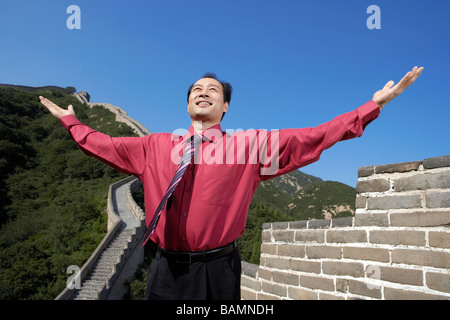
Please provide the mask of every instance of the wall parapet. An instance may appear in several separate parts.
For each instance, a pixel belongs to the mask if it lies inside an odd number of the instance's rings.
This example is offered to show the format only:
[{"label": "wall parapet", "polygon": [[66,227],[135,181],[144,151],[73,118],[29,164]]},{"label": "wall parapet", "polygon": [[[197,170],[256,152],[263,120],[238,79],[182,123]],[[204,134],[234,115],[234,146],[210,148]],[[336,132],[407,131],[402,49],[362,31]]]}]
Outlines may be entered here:
[{"label": "wall parapet", "polygon": [[450,155],[441,157],[431,158],[422,161],[418,161],[387,165],[362,167],[358,171],[355,224],[361,226],[400,227],[434,227],[450,225]]},{"label": "wall parapet", "polygon": [[139,122],[133,118],[128,115],[124,110],[119,107],[113,105],[109,103],[94,103],[88,102],[88,106],[92,108],[93,106],[98,105],[103,107],[107,109],[113,113],[117,115],[115,121],[124,123],[128,125],[134,132],[140,136],[144,136],[152,133],[144,126]]},{"label": "wall parapet", "polygon": [[356,205],[357,209],[354,217],[334,219],[267,223],[263,225],[260,266],[245,266],[241,279],[242,299],[378,299],[382,300],[403,299],[450,299],[450,155],[418,161],[388,165],[363,167],[358,170]]}]

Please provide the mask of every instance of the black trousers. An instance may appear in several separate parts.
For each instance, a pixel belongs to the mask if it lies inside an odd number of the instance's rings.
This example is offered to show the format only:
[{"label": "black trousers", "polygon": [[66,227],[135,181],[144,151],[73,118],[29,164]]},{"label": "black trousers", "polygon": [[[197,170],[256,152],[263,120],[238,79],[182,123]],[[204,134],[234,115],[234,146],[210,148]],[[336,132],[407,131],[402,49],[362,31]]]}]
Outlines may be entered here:
[{"label": "black trousers", "polygon": [[240,300],[241,258],[237,247],[233,252],[216,259],[207,262],[179,263],[161,256],[159,252],[156,253],[155,259],[150,266],[147,277],[146,300]]}]

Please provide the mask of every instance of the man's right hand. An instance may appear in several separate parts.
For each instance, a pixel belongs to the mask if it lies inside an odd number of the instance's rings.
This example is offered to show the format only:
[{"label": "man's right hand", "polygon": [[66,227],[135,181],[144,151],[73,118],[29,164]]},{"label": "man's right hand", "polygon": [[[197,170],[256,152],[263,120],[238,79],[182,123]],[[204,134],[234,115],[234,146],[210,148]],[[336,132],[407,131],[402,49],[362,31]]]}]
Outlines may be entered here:
[{"label": "man's right hand", "polygon": [[61,108],[54,103],[47,99],[39,95],[40,101],[50,112],[50,113],[58,119],[68,115],[74,115],[75,117],[75,113],[72,105],[69,105],[67,110]]}]

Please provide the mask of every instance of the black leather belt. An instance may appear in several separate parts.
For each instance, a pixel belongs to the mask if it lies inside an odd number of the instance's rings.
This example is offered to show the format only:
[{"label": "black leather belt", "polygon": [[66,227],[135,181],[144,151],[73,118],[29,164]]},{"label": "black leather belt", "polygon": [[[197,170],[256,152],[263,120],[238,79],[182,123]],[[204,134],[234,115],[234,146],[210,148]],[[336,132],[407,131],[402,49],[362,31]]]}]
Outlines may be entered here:
[{"label": "black leather belt", "polygon": [[177,263],[185,263],[200,262],[200,261],[204,262],[216,259],[221,257],[227,254],[232,252],[237,246],[236,241],[233,242],[225,246],[209,250],[191,252],[187,251],[178,251],[166,250],[158,247],[159,254],[164,257]]}]

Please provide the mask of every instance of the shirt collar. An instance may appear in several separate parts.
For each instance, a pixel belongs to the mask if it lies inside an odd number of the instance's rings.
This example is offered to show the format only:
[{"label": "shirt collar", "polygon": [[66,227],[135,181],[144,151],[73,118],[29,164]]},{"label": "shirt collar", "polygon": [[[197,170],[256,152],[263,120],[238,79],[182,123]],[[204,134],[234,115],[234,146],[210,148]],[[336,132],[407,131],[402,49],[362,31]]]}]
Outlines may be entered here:
[{"label": "shirt collar", "polygon": [[[217,124],[207,129],[202,132],[202,141],[208,141],[210,142],[215,143],[217,142],[213,140],[217,138],[215,134],[216,133],[217,135],[217,132],[222,132],[220,124]],[[183,141],[187,141],[189,139],[194,135],[197,134],[194,129],[192,125],[191,125],[188,131],[183,137]]]}]

